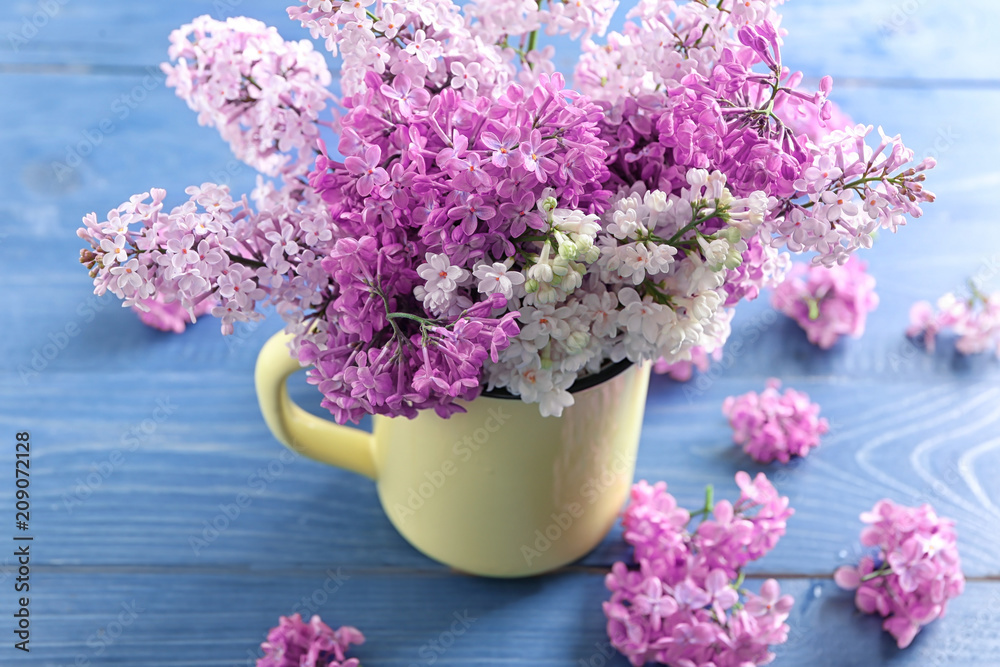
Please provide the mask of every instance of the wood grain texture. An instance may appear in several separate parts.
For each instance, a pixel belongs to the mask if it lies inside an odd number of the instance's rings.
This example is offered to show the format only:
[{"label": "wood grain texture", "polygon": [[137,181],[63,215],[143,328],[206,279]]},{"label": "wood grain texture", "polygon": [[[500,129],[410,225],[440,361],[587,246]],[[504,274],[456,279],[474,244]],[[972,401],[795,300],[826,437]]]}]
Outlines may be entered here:
[{"label": "wood grain texture", "polygon": [[[352,624],[363,627],[368,642],[354,652],[366,666],[399,667],[438,665],[446,667],[529,665],[549,667],[592,665],[627,667],[629,661],[609,651],[600,604],[607,596],[601,573],[578,571],[514,581],[476,579],[442,573],[343,568],[306,573],[248,572],[226,568],[194,573],[155,573],[72,571],[37,574],[41,590],[36,596],[36,642],[31,657],[4,656],[4,664],[29,664],[39,667],[71,665],[127,665],[149,667],[213,666],[240,667],[251,664],[276,613],[317,612],[333,625]],[[954,601],[947,616],[926,629],[908,650],[902,651],[881,631],[878,619],[856,613],[851,596],[828,580],[784,579],[781,588],[796,596],[789,641],[777,649],[776,665],[820,667],[933,667],[937,666],[994,667],[1000,650],[1000,584],[972,582],[963,596]],[[761,582],[751,578],[746,585],[756,590]]]},{"label": "wood grain texture", "polygon": [[[17,0],[0,5],[0,149],[7,177],[0,180],[0,306],[0,433],[31,429],[34,440],[34,645],[28,659],[0,643],[0,665],[244,665],[275,619],[340,576],[343,585],[316,607],[329,621],[361,626],[370,642],[357,653],[366,665],[626,665],[620,657],[603,663],[602,571],[627,554],[618,529],[583,561],[549,577],[492,582],[458,575],[415,552],[391,529],[369,481],[301,459],[286,459],[259,417],[251,384],[256,351],[282,324],[273,316],[226,339],[208,319],[181,336],[152,332],[110,298],[97,300],[75,259],[80,245],[73,233],[83,212],[108,210],[133,193],[165,186],[176,204],[185,186],[209,180],[229,182],[238,193],[253,186],[253,171],[236,163],[213,129],[202,127],[152,68],[164,58],[169,31],[200,13],[255,16],[279,27],[286,39],[306,36],[284,18],[283,1],[225,0],[143,3],[53,0],[58,9],[25,44],[15,39],[44,2]],[[705,483],[731,497],[736,470],[766,471],[797,508],[787,535],[771,555],[753,568],[752,587],[773,574],[797,597],[789,643],[778,650],[777,666],[992,666],[1000,662],[1000,367],[995,360],[957,358],[946,344],[934,356],[918,351],[902,336],[911,302],[960,288],[968,275],[981,272],[1000,290],[1000,231],[992,204],[1000,176],[992,162],[1000,136],[992,115],[1000,99],[997,42],[991,38],[1000,7],[986,0],[954,4],[943,0],[845,1],[796,0],[785,5],[785,63],[811,76],[836,75],[835,99],[859,122],[881,122],[922,155],[940,159],[930,186],[940,197],[924,217],[865,254],[882,299],[864,337],[821,352],[762,298],[740,310],[724,360],[685,386],[655,377],[651,389],[636,476],[666,481],[682,503],[699,504]],[[969,590],[906,651],[898,651],[873,618],[860,616],[828,577],[835,567],[858,558],[858,513],[883,496],[911,504],[927,501],[957,522]],[[752,465],[733,445],[719,409],[724,396],[761,388],[769,375],[810,393],[833,424],[830,435],[809,458],[786,467]],[[0,550],[0,637],[10,637],[9,594],[12,557]],[[477,621],[443,653],[430,647],[466,608]],[[319,415],[318,395],[298,376],[291,387],[296,400]],[[117,636],[116,618],[133,599],[144,611]],[[243,492],[252,500],[236,517],[228,506]],[[12,490],[0,482],[0,507],[10,507]]]},{"label": "wood grain texture", "polygon": [[[94,566],[140,564],[176,567],[227,564],[256,569],[318,568],[333,562],[353,566],[372,564],[441,569],[405,544],[380,511],[372,483],[351,474],[287,455],[263,427],[247,370],[171,372],[137,360],[135,369],[153,382],[135,383],[134,374],[100,372],[102,410],[87,391],[85,374],[41,374],[36,385],[4,388],[2,427],[13,431],[55,394],[59,417],[31,427],[36,445],[34,494],[47,544],[39,563]],[[995,382],[896,384],[829,378],[793,377],[789,381],[818,400],[833,426],[822,447],[807,458],[784,467],[755,465],[729,443],[731,433],[718,408],[725,396],[760,387],[758,379],[719,378],[704,390],[655,377],[642,436],[637,477],[667,480],[673,493],[686,505],[699,504],[705,484],[715,484],[718,497],[735,496],[734,472],[765,470],[796,509],[788,536],[755,570],[827,577],[835,567],[857,557],[858,514],[884,495],[904,503],[932,502],[943,515],[957,519],[966,572],[974,576],[1000,576],[997,479],[1000,469],[1000,387]],[[582,562],[605,567],[627,553],[617,532]],[[293,394],[303,403],[318,408],[312,388],[299,381]],[[253,501],[230,521],[225,514],[241,492]],[[158,421],[157,406],[167,406],[171,414]],[[0,499],[11,499],[11,489],[1,489]],[[181,357],[179,365],[201,366]]]}]

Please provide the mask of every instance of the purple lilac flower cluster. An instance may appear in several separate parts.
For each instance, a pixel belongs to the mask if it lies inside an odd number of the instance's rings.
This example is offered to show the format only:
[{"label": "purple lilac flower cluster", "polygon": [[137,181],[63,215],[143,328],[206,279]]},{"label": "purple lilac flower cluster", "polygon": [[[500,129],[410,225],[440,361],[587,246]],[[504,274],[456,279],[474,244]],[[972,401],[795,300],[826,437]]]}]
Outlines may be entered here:
[{"label": "purple lilac flower cluster", "polygon": [[[304,0],[288,12],[341,59],[341,99],[334,110],[324,59],[305,42],[287,42],[257,20],[200,18],[172,34],[168,81],[206,123],[216,126],[238,156],[267,176],[249,196],[234,197],[223,185],[188,188],[189,200],[166,213],[162,189],[136,195],[100,221],[92,213],[80,233],[90,246],[82,255],[100,293],[110,290],[131,306],[178,302],[192,318],[208,302],[228,334],[236,322],[259,318],[260,306],[275,305],[293,336],[292,348],[338,422],[355,421],[368,413],[408,416],[431,407],[446,417],[486,388],[501,387],[555,416],[574,403],[570,388],[577,379],[619,361],[680,363],[723,346],[735,305],[779,281],[789,263],[787,251],[816,251],[816,264],[842,265],[854,250],[870,245],[875,228],[895,228],[933,197],[922,185],[930,160],[911,166],[913,152],[880,131],[878,146],[865,143],[872,127],[851,126],[829,101],[829,77],[811,92],[781,62],[774,0],[691,2],[640,0],[625,31],[598,44],[617,2],[572,3],[477,0],[461,7],[448,0]],[[539,36],[560,33],[583,39],[584,53],[576,72],[577,90],[569,89]],[[339,134],[335,151],[318,140],[323,125]]]},{"label": "purple lilac flower cluster", "polygon": [[910,313],[910,327],[906,330],[907,335],[921,340],[927,350],[934,352],[937,336],[943,331],[950,329],[958,336],[954,346],[961,354],[969,355],[992,351],[1000,358],[1000,292],[985,294],[972,283],[971,297],[963,299],[951,292],[943,296],[937,301],[937,311],[929,302],[923,301],[913,304]]},{"label": "purple lilac flower cluster", "polygon": [[316,614],[306,624],[298,613],[290,617],[281,617],[278,625],[269,631],[266,642],[261,645],[265,655],[257,661],[257,667],[360,667],[360,662],[355,658],[346,658],[345,653],[352,644],[363,644],[365,639],[361,632],[351,626],[344,626],[336,630],[331,629]]},{"label": "purple lilac flower cluster", "polygon": [[[935,165],[931,158],[909,168],[914,153],[880,130],[876,148],[865,143],[872,126],[837,128],[815,142],[792,128],[826,123],[834,118],[835,109],[827,99],[833,85],[829,76],[822,79],[818,93],[800,91],[802,76],[783,67],[771,2],[736,2],[726,6],[641,0],[629,15],[642,23],[628,22],[625,35],[613,33],[606,47],[589,44],[576,73],[582,92],[609,101],[608,130],[613,149],[610,162],[613,183],[656,182],[664,189],[683,180],[685,167],[716,169],[727,175],[729,188],[736,197],[761,192],[769,199],[767,220],[757,242],[794,251],[816,250],[815,264],[843,263],[854,249],[872,246],[872,233],[880,227],[894,230],[905,221],[904,214],[921,215],[920,204],[935,198],[922,187],[923,171]],[[726,291],[743,296],[739,279]],[[742,269],[754,273],[762,262],[761,258]]]},{"label": "purple lilac flower cluster", "polygon": [[875,290],[875,279],[867,273],[865,263],[852,256],[843,266],[835,265],[830,267],[795,264],[784,280],[773,291],[772,304],[775,308],[796,321],[806,333],[810,342],[824,349],[829,349],[843,336],[860,337],[864,332],[867,315],[877,307],[879,300]]},{"label": "purple lilac flower cluster", "polygon": [[[753,479],[743,471],[735,476],[741,492],[735,504],[725,499],[714,504],[710,487],[703,508],[693,514],[679,507],[663,481],[651,486],[643,480],[632,487],[631,501],[624,515],[624,539],[634,547],[635,567],[616,562],[605,580],[612,597],[604,605],[611,643],[637,666],[653,661],[673,666],[694,665],[732,667],[767,664],[773,657],[768,647],[786,642],[789,627],[786,623],[794,598],[780,594],[779,584],[771,578],[763,583],[759,595],[744,589],[743,566],[768,554],[783,534],[792,511],[786,497],[781,497],[762,473]],[[689,525],[695,516],[702,517],[696,528]]]},{"label": "purple lilac flower cluster", "polygon": [[808,395],[790,388],[780,393],[781,382],[775,378],[767,380],[766,389],[762,393],[751,392],[738,396],[729,396],[723,401],[722,412],[728,419],[733,431],[733,441],[741,445],[746,453],[757,462],[767,463],[777,460],[787,464],[792,456],[803,457],[820,444],[820,436],[828,432],[829,426],[827,419],[819,417],[820,407],[811,401]]},{"label": "purple lilac flower cluster", "polygon": [[923,626],[944,615],[948,601],[963,592],[965,580],[961,570],[953,521],[937,516],[933,508],[926,504],[917,508],[898,505],[887,499],[877,502],[872,511],[861,514],[861,520],[868,525],[861,533],[861,543],[876,550],[875,555],[863,557],[857,567],[844,566],[835,571],[835,581],[843,588],[856,591],[856,606],[865,613],[877,613],[884,617],[883,628],[895,637],[900,648],[906,648]]}]

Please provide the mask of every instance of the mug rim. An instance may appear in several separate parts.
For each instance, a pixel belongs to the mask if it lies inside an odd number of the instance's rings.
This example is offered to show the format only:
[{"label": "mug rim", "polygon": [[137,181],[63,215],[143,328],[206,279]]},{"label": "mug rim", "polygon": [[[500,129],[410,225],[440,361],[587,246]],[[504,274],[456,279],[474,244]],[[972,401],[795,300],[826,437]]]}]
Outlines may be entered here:
[{"label": "mug rim", "polygon": [[[617,362],[613,362],[605,366],[597,372],[578,379],[568,389],[569,393],[577,393],[591,388],[609,380],[624,372],[633,365],[632,361],[626,358]],[[521,400],[521,396],[512,394],[505,387],[499,387],[483,391],[479,396],[509,400]]]}]

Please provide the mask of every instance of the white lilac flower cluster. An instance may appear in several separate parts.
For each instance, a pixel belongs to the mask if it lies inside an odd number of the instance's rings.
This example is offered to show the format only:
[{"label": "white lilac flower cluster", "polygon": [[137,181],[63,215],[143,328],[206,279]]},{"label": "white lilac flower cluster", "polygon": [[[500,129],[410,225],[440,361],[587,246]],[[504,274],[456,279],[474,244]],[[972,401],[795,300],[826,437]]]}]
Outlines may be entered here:
[{"label": "white lilac flower cluster", "polygon": [[[603,218],[558,208],[554,199],[540,200],[538,207],[548,221],[549,231],[538,238],[539,251],[527,257],[527,276],[498,264],[486,269],[491,277],[480,283],[479,290],[495,291],[495,280],[503,278],[506,296],[516,298],[523,328],[497,363],[486,363],[489,387],[503,387],[527,402],[539,402],[542,415],[558,415],[574,401],[569,389],[580,376],[599,371],[604,363],[628,360],[637,363],[659,359],[672,363],[689,358],[693,348],[717,349],[728,337],[732,308],[726,308],[726,272],[740,265],[747,239],[757,234],[767,212],[769,198],[758,192],[745,199],[733,199],[722,173],[692,168],[687,175],[689,187],[674,195],[638,186],[620,192]],[[454,268],[435,267],[427,284],[441,285],[440,277]],[[711,218],[725,223],[709,234],[704,225]]]}]

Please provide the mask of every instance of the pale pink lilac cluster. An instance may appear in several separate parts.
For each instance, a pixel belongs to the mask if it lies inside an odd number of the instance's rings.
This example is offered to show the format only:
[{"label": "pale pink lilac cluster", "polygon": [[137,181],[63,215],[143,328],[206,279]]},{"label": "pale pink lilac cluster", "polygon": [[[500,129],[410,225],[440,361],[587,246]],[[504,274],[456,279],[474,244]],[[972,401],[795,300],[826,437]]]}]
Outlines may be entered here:
[{"label": "pale pink lilac cluster", "polygon": [[993,351],[1000,358],[1000,292],[987,295],[973,285],[970,298],[961,298],[953,293],[946,294],[937,300],[936,308],[926,301],[916,302],[910,310],[910,325],[906,332],[908,336],[919,339],[929,352],[935,351],[938,334],[949,329],[956,335],[955,349],[965,356]]},{"label": "pale pink lilac cluster", "polygon": [[255,19],[236,17],[220,22],[205,15],[171,33],[169,55],[173,62],[161,66],[167,77],[166,83],[198,113],[199,124],[214,126],[228,143],[236,156],[263,174],[301,176],[313,164],[315,143],[319,136],[320,116],[334,96],[328,89],[332,78],[322,54],[316,51],[308,40],[285,42],[274,29]]},{"label": "pale pink lilac cluster", "polygon": [[875,310],[879,302],[875,289],[875,278],[866,272],[866,263],[853,256],[845,264],[830,266],[807,266],[803,264],[795,264],[782,283],[775,287],[772,296],[772,306],[797,322],[806,333],[809,341],[823,349],[830,349],[842,336],[861,337],[864,332],[868,313]]},{"label": "pale pink lilac cluster", "polygon": [[948,601],[963,592],[965,581],[961,568],[953,521],[938,516],[930,505],[911,507],[898,505],[887,499],[877,502],[872,511],[861,514],[861,520],[868,525],[861,533],[861,544],[874,550],[874,555],[863,557],[858,565],[840,567],[835,574],[835,581],[843,588],[856,591],[855,599],[858,609],[865,613],[877,613],[885,618],[883,628],[892,634],[900,648],[908,647],[922,627],[945,614]]},{"label": "pale pink lilac cluster", "polygon": [[[840,265],[881,226],[894,229],[933,197],[921,186],[930,160],[909,166],[913,155],[897,138],[879,134],[878,146],[865,143],[872,127],[846,126],[829,99],[829,77],[811,92],[781,62],[774,1],[712,3],[640,0],[625,31],[597,44],[617,3],[610,0],[580,3],[477,0],[460,7],[449,0],[303,0],[288,12],[343,59],[337,108],[324,113],[330,76],[319,54],[249,19],[199,19],[173,34],[168,80],[206,123],[217,126],[239,156],[268,176],[248,197],[209,183],[188,190],[190,199],[166,213],[162,189],[136,195],[101,220],[88,215],[81,233],[91,247],[82,253],[98,292],[113,291],[129,306],[150,298],[179,303],[190,313],[210,299],[226,333],[270,304],[287,320],[293,349],[337,421],[356,421],[366,414],[413,415],[425,408],[449,415],[485,389],[504,389],[552,416],[572,405],[575,380],[620,361],[676,363],[723,346],[735,305],[780,282],[792,252],[816,251],[816,264]],[[585,43],[573,90],[556,70],[544,34],[576,36]],[[339,134],[334,148],[317,140],[324,124]]]},{"label": "pale pink lilac cluster", "polygon": [[710,486],[703,509],[693,513],[679,507],[663,481],[651,486],[643,480],[632,487],[631,501],[624,514],[624,538],[634,549],[634,564],[615,563],[605,582],[612,595],[604,605],[610,642],[637,667],[653,661],[673,666],[740,667],[765,664],[774,659],[769,647],[786,642],[789,628],[786,622],[794,601],[790,595],[781,595],[777,580],[767,579],[756,594],[744,588],[743,566],[768,554],[785,532],[787,519],[793,514],[786,497],[781,497],[762,473],[753,479],[744,471],[735,476],[741,493],[735,504],[727,500],[714,501]]},{"label": "pale pink lilac cluster", "polygon": [[216,304],[211,300],[205,300],[198,304],[192,313],[188,313],[178,300],[166,302],[161,294],[151,298],[143,299],[140,304],[131,306],[144,324],[158,330],[176,333],[183,333],[186,329],[187,325],[194,322],[197,317],[210,313]]},{"label": "pale pink lilac cluster", "polygon": [[345,654],[351,645],[359,645],[364,643],[365,639],[361,632],[351,626],[344,626],[334,630],[325,624],[318,615],[313,615],[308,623],[304,622],[298,613],[288,617],[281,617],[278,625],[269,631],[266,642],[261,645],[265,655],[257,661],[257,667],[359,667],[360,663],[357,658],[347,658]]},{"label": "pale pink lilac cluster", "polygon": [[819,417],[820,406],[812,402],[807,394],[789,388],[780,393],[781,382],[774,377],[767,381],[765,390],[759,393],[752,391],[739,396],[729,396],[723,401],[722,410],[733,430],[733,439],[755,462],[768,463],[776,460],[787,464],[792,457],[803,457],[820,444],[820,437],[829,431],[828,419]]}]

